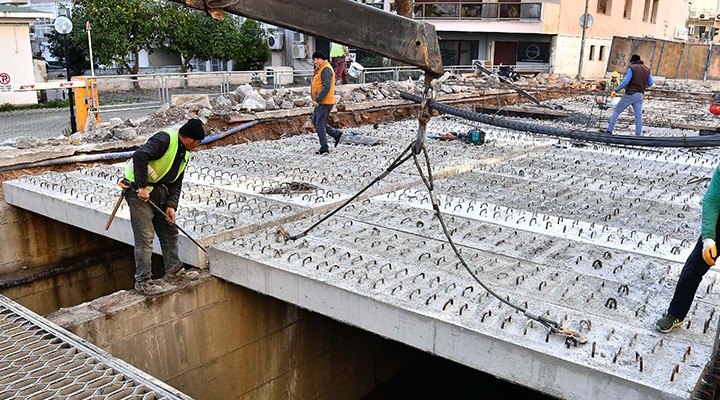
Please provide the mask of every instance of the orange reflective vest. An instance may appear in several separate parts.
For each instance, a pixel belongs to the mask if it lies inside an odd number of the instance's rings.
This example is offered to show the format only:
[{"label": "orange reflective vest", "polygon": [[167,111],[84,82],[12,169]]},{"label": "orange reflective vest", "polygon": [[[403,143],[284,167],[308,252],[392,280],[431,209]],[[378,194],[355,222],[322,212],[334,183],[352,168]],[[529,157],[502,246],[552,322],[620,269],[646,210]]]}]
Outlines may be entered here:
[{"label": "orange reflective vest", "polygon": [[317,96],[322,90],[323,86],[322,82],[321,73],[323,69],[328,68],[332,73],[332,78],[329,92],[318,104],[334,104],[335,78],[334,70],[326,59],[320,66],[315,68],[314,71],[311,83],[311,96],[313,101],[315,101]]}]

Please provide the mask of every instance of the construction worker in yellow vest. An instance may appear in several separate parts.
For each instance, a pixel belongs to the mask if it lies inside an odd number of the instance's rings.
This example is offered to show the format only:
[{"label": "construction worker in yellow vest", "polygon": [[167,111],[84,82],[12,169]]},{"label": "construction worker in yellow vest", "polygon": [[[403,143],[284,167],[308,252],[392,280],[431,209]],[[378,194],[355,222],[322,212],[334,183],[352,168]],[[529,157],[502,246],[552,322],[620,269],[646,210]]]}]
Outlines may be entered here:
[{"label": "construction worker in yellow vest", "polygon": [[[160,243],[164,261],[165,281],[171,285],[182,280],[197,280],[199,276],[197,271],[186,270],[178,256],[178,229],[174,224],[180,196],[185,167],[189,158],[189,152],[196,149],[205,136],[202,122],[198,119],[190,119],[178,130],[165,130],[157,132],[135,151],[131,159],[126,166],[123,184],[125,188],[124,195],[129,207],[134,238],[135,274],[135,289],[147,295],[159,294],[165,290],[161,281],[152,280],[151,258],[153,237],[156,233]],[[158,212],[147,202],[152,202],[161,209],[166,210],[164,214]]]},{"label": "construction worker in yellow vest", "polygon": [[348,84],[348,74],[346,60],[350,55],[348,48],[346,46],[336,43],[332,43],[330,49],[330,57],[335,73],[336,79],[341,79],[342,84]]}]

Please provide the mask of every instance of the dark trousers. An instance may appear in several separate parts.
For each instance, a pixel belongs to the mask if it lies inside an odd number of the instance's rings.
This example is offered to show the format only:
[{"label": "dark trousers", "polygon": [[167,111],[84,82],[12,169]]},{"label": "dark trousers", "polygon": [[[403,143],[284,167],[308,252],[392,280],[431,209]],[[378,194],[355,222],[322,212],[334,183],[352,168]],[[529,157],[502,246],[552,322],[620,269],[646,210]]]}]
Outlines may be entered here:
[{"label": "dark trousers", "polygon": [[681,272],[672,300],[668,309],[668,313],[680,320],[684,320],[689,311],[696,292],[703,277],[709,271],[709,267],[702,257],[703,247],[702,238],[700,238],[688,258]]},{"label": "dark trousers", "polygon": [[337,139],[341,135],[340,131],[328,125],[327,122],[330,112],[332,109],[333,105],[329,104],[320,104],[313,109],[312,122],[316,129],[320,144],[320,151],[327,151],[328,149],[327,139],[326,135],[328,134]]}]

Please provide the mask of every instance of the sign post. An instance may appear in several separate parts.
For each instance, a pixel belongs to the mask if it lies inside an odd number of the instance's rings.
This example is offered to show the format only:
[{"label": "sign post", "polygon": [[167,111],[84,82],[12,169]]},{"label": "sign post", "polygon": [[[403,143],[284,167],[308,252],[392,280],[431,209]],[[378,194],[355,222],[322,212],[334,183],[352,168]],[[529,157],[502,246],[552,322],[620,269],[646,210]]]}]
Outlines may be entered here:
[{"label": "sign post", "polygon": [[589,5],[589,0],[586,0],[585,5],[585,10],[579,21],[580,25],[582,28],[582,37],[581,42],[579,64],[577,78],[576,76],[577,81],[582,81],[582,72],[584,60],[584,49],[585,45],[586,29],[588,29],[592,26],[593,20],[592,16],[588,13]]},{"label": "sign post", "polygon": [[[54,24],[55,30],[63,36],[64,50],[64,54],[66,69],[67,81],[71,81],[69,62],[69,56],[67,40],[67,35],[72,31],[73,25],[70,19],[63,16],[57,17]],[[74,95],[71,86],[68,90],[69,92],[70,116],[71,134],[76,132],[77,128],[74,110]]]}]

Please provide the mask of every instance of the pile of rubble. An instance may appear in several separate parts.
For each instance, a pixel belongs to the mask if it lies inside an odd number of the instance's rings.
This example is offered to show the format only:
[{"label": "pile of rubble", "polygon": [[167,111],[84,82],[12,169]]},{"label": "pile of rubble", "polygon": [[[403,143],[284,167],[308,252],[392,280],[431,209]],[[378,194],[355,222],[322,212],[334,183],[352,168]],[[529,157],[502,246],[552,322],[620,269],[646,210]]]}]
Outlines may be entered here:
[{"label": "pile of rubble", "polygon": [[[116,118],[102,124],[97,124],[94,118],[89,117],[83,134],[78,132],[66,137],[62,136],[42,141],[31,137],[18,137],[2,143],[3,146],[22,149],[48,145],[53,146],[111,142],[121,142],[133,145],[161,128],[178,126],[189,118],[199,118],[205,122],[211,119],[219,119],[234,115],[280,110],[296,110],[301,113],[310,113],[312,105],[309,87],[268,89],[258,89],[246,84],[237,87],[233,92],[212,99],[207,95],[174,95],[170,104],[166,104],[145,118],[123,120]],[[344,105],[362,103],[376,103],[388,100],[400,100],[400,93],[406,91],[420,96],[423,91],[423,77],[401,81],[390,81],[361,84],[337,85],[334,98],[340,109]],[[481,74],[472,73],[460,75],[452,75],[446,78],[440,87],[440,99],[446,95],[462,93],[477,93],[481,91],[505,87],[496,75],[485,76]],[[522,78],[515,84],[528,88],[567,88],[577,90],[595,90],[597,82],[576,82],[571,76],[556,74],[541,74],[534,77]]]}]

